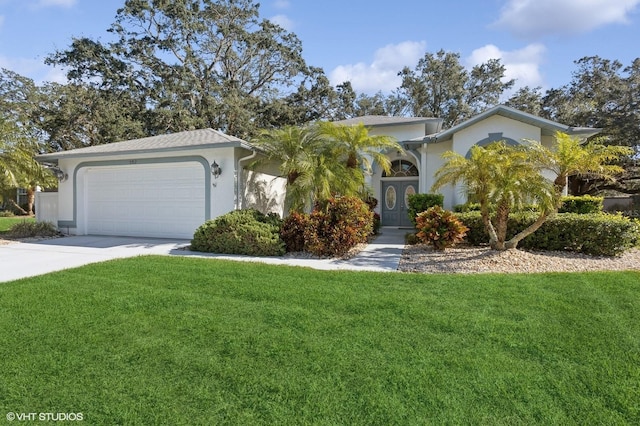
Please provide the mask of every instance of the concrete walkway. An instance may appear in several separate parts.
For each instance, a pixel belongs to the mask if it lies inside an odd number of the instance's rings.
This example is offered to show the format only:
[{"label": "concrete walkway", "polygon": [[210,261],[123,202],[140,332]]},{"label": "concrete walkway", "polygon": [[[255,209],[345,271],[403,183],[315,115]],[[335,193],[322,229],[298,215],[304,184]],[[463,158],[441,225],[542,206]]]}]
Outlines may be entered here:
[{"label": "concrete walkway", "polygon": [[223,255],[192,252],[184,249],[190,242],[186,240],[160,239],[124,237],[90,236],[75,236],[32,242],[14,242],[0,246],[0,283],[108,260],[146,255],[163,255],[186,256],[257,262],[306,267],[323,270],[347,270],[389,272],[397,271],[404,246],[404,236],[407,230],[386,227],[381,229],[381,234],[359,254],[348,260],[299,258],[291,257],[257,257],[234,255]]}]

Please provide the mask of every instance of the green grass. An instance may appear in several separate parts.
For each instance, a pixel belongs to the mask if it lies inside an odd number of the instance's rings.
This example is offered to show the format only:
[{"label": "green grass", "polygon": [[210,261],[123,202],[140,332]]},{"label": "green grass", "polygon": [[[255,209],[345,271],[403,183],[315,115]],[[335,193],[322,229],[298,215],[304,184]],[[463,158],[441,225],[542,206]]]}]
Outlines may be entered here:
[{"label": "green grass", "polygon": [[84,424],[347,424],[351,425],[460,424],[522,425],[535,424],[640,424],[640,272],[610,273],[462,276],[333,272],[188,258],[142,257],[104,263],[0,285],[0,412],[83,412]]},{"label": "green grass", "polygon": [[19,223],[23,221],[31,222],[35,222],[35,217],[17,216],[12,217],[0,217],[0,235],[7,232],[14,224]]}]

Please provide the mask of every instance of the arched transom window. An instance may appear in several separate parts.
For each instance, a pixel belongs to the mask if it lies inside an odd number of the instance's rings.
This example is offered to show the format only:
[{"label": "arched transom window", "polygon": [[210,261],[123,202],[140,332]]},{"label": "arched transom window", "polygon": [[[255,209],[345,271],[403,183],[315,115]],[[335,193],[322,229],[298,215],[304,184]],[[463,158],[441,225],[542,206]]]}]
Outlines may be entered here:
[{"label": "arched transom window", "polygon": [[408,161],[404,160],[397,160],[393,161],[392,160],[390,173],[383,172],[383,177],[408,177],[419,176],[419,172],[416,166],[412,163]]}]

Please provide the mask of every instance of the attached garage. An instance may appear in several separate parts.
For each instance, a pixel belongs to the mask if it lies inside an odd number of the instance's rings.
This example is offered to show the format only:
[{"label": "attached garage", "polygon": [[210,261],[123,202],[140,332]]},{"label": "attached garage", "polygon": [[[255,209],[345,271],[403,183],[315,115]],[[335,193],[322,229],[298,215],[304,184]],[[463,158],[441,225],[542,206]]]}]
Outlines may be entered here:
[{"label": "attached garage", "polygon": [[[206,221],[238,208],[253,207],[246,199],[276,200],[267,204],[282,208],[284,194],[280,189],[283,185],[272,185],[274,181],[285,181],[266,169],[249,173],[244,169],[261,153],[247,142],[212,129],[201,129],[88,147],[37,156],[38,160],[52,168],[59,177],[57,212],[58,228],[65,233],[80,235],[103,235],[191,239],[196,229]],[[267,188],[275,187],[267,193],[246,195],[249,188]],[[256,182],[248,186],[246,179],[250,174]]]},{"label": "attached garage", "polygon": [[194,162],[173,164],[157,164],[96,167],[88,169],[84,175],[85,181],[85,209],[87,234],[98,235],[191,238],[195,229],[205,221],[205,170],[201,164]]}]

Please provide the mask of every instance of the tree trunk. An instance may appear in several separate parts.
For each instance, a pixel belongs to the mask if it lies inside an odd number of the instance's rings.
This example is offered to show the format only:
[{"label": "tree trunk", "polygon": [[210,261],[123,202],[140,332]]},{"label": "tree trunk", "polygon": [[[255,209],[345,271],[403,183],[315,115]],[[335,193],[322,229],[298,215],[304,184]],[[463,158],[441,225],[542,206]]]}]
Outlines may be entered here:
[{"label": "tree trunk", "polygon": [[31,186],[30,185],[27,189],[28,210],[28,215],[33,215],[34,214],[33,209],[35,202],[35,188]]},{"label": "tree trunk", "polygon": [[9,201],[21,214],[25,215],[29,215],[29,212],[26,211],[19,206],[14,200],[10,199],[9,200]]},{"label": "tree trunk", "polygon": [[488,208],[481,206],[481,216],[486,230],[489,236],[489,243],[491,248],[495,250],[502,250],[505,248],[499,248],[498,239],[495,229],[491,221],[489,213]]},{"label": "tree trunk", "polygon": [[507,203],[500,203],[497,208],[496,215],[496,226],[497,244],[498,250],[505,250],[506,248],[504,244],[507,234],[508,220],[510,209]]},{"label": "tree trunk", "polygon": [[549,212],[542,212],[535,222],[509,240],[505,244],[506,249],[515,249],[520,241],[528,236],[540,228],[549,217],[551,216]]}]

